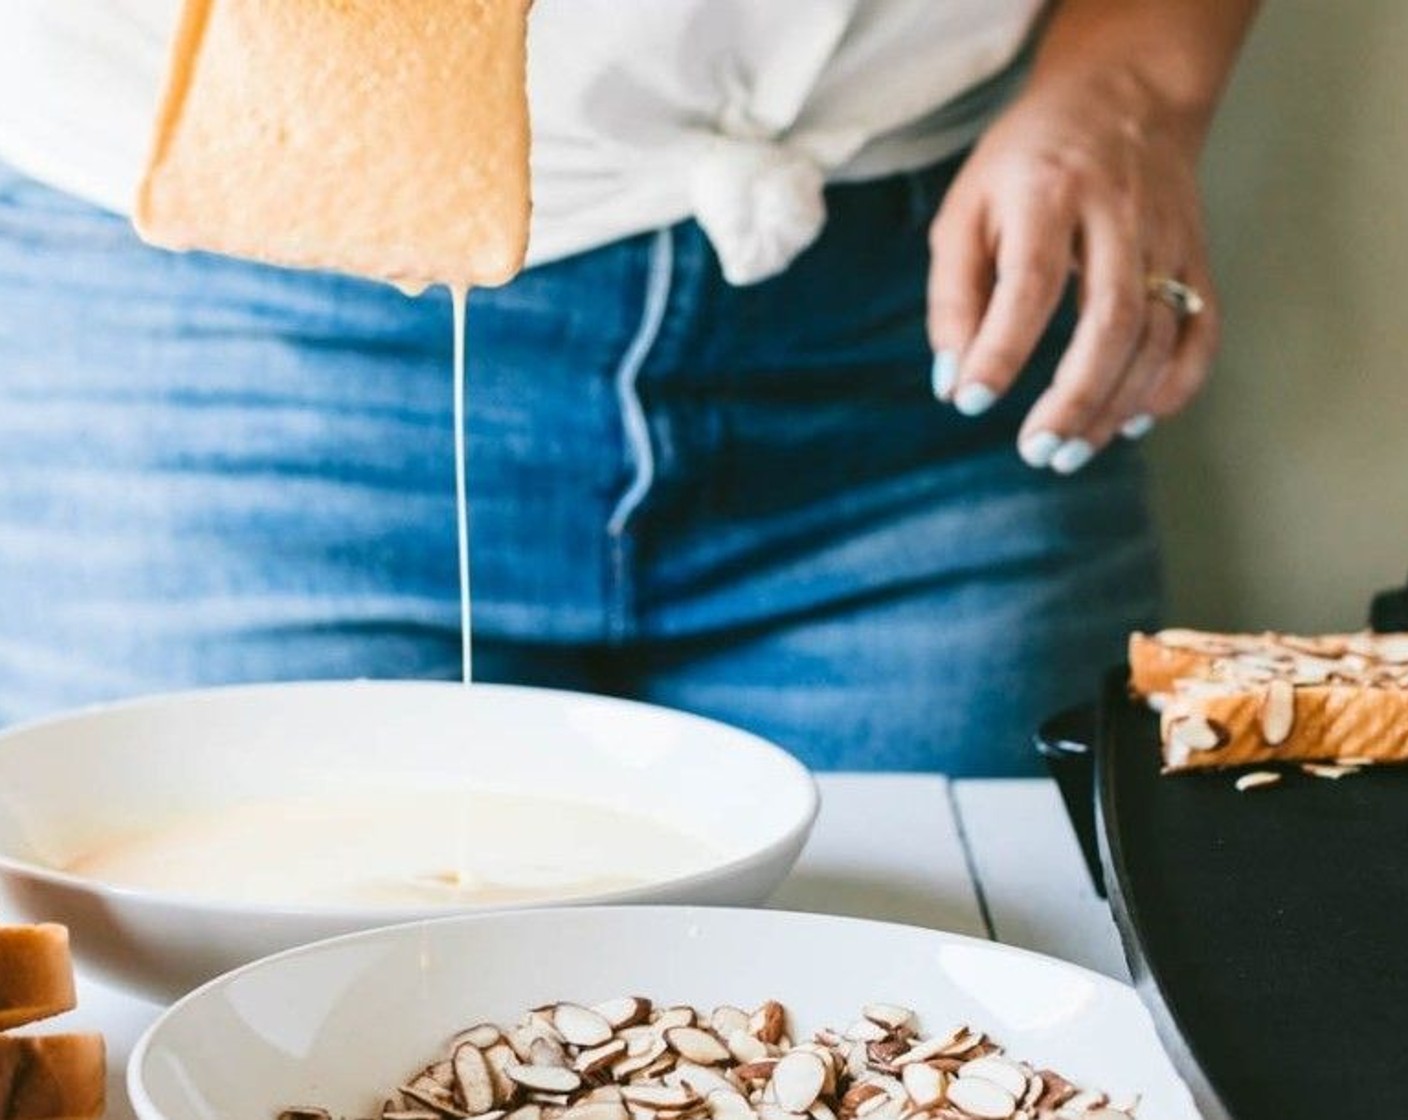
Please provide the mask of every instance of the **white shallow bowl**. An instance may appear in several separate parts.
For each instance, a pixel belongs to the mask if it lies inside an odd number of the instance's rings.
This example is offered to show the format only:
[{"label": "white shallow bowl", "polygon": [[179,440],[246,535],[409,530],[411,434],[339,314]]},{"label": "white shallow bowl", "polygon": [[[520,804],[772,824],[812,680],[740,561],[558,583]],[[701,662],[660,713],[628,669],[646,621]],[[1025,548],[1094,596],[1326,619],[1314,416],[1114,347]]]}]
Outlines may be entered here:
[{"label": "white shallow bowl", "polygon": [[154,999],[170,1000],[216,975],[274,952],[347,932],[455,912],[445,907],[378,908],[257,906],[114,887],[55,870],[111,839],[178,815],[323,791],[349,793],[472,787],[564,798],[655,815],[706,841],[719,853],[716,861],[686,876],[575,898],[571,902],[657,902],[740,905],[761,903],[787,874],[807,839],[818,805],[815,782],[794,758],[754,736],[709,720],[646,705],[573,693],[501,686],[422,682],[339,682],[225,688],[152,697],[36,723],[0,734],[0,913],[5,920],[58,921],[70,926],[76,956],[108,981]]},{"label": "white shallow bowl", "polygon": [[924,1031],[937,1033],[963,1022],[988,1032],[1012,1054],[1118,1096],[1141,1093],[1140,1120],[1197,1120],[1191,1098],[1160,1048],[1150,1020],[1131,989],[1102,976],[1041,956],[979,940],[917,928],[817,915],[678,907],[628,907],[529,911],[460,917],[355,935],[282,954],[219,979],[170,1009],[139,1042],[128,1068],[128,1088],[142,1120],[272,1119],[289,1104],[322,1105],[335,1116],[373,1116],[388,1092],[437,1057],[452,1033],[480,1021],[516,1022],[527,1009],[563,999],[589,1003],[628,993],[706,1008],[725,1002],[748,1008],[775,997],[790,1010],[797,1037],[827,1025],[844,1029],[870,1001],[896,1002],[918,1011]]}]

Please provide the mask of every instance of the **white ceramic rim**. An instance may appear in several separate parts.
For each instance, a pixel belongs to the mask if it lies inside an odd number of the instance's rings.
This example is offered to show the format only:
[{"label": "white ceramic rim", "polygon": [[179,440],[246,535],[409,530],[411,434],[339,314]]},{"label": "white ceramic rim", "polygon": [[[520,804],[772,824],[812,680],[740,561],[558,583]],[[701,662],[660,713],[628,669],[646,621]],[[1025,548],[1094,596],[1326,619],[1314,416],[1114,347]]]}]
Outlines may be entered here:
[{"label": "white ceramic rim", "polygon": [[[141,1070],[152,1044],[169,1019],[209,991],[234,983],[242,976],[278,962],[324,951],[328,948],[388,937],[398,937],[431,926],[458,924],[469,925],[506,920],[537,920],[531,916],[563,914],[565,908],[540,906],[509,911],[457,914],[391,925],[340,935],[275,953],[232,970],[197,987],[167,1008],[141,1035],[128,1060],[125,1080],[128,1094],[139,1114],[164,1115],[143,1088]],[[912,931],[944,943],[999,951],[1077,976],[1100,989],[1119,991],[1144,1008],[1132,986],[1084,967],[1045,954],[983,938],[901,923],[800,911],[676,905],[639,905],[635,906],[592,906],[570,909],[628,919],[631,915],[667,912],[684,921],[745,913],[770,913],[801,924],[809,922]],[[1163,1049],[1151,1023],[1150,1036]]]},{"label": "white ceramic rim", "polygon": [[[467,687],[504,694],[560,695],[604,707],[668,713],[672,719],[720,730],[737,741],[728,749],[748,750],[767,756],[791,772],[804,802],[804,811],[781,834],[763,847],[684,875],[653,880],[642,885],[548,900],[442,907],[373,907],[349,905],[300,906],[255,904],[113,885],[0,853],[0,871],[21,874],[41,882],[81,890],[103,899],[186,908],[214,914],[236,914],[264,918],[316,918],[360,920],[374,914],[379,927],[501,912],[629,903],[664,890],[677,891],[726,878],[805,842],[820,812],[820,795],[814,774],[791,754],[758,735],[711,718],[630,699],[569,690],[483,682]],[[228,685],[171,691],[86,706],[12,725],[0,732],[0,751],[9,739],[69,722],[213,695],[221,696],[343,685],[374,688],[466,687],[450,680],[331,678]]]}]

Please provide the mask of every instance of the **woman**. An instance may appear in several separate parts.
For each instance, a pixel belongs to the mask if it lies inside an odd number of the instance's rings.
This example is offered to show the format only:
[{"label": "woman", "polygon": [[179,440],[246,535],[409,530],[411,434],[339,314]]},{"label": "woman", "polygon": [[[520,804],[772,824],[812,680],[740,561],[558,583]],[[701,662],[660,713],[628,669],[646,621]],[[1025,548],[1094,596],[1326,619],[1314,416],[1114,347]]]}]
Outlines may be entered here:
[{"label": "woman", "polygon": [[[1132,440],[1188,402],[1206,375],[1217,333],[1194,165],[1255,0],[773,0],[678,0],[670,4],[537,0],[530,39],[536,209],[529,270],[510,286],[471,297],[469,421],[476,676],[624,694],[717,716],[768,735],[814,765],[1008,774],[1028,770],[1027,732],[1042,713],[1087,691],[1131,628],[1157,615],[1157,561]],[[437,294],[412,302],[379,285],[144,248],[122,217],[143,160],[174,0],[13,0],[0,15],[0,676],[0,724],[107,697],[217,681],[330,676],[456,676],[459,670],[447,301]]]}]

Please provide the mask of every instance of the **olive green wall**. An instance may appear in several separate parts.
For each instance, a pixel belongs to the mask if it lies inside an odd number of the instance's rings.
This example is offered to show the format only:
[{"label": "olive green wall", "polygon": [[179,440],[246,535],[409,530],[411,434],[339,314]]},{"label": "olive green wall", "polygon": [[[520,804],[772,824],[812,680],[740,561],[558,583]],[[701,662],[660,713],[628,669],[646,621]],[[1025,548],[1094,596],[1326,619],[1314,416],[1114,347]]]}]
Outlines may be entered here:
[{"label": "olive green wall", "polygon": [[1214,627],[1330,629],[1363,625],[1368,594],[1408,576],[1408,4],[1400,0],[1268,0],[1233,84],[1208,152],[1205,170],[1215,260],[1225,308],[1224,344],[1213,382],[1193,410],[1150,436],[1159,512],[1168,545],[1171,621]]}]

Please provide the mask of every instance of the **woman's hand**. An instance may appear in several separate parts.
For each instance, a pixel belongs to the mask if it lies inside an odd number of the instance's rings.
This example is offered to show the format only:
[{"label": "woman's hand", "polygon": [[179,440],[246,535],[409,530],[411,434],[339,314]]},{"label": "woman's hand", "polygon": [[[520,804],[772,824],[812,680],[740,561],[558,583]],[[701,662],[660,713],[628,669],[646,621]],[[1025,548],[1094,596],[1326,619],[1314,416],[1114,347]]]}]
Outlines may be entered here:
[{"label": "woman's hand", "polygon": [[[932,227],[928,326],[935,351],[935,393],[969,415],[983,411],[1008,389],[1026,366],[1073,273],[1078,277],[1080,320],[1051,385],[1031,409],[1017,443],[1028,464],[1072,473],[1121,432],[1133,439],[1189,403],[1206,379],[1217,341],[1218,322],[1195,170],[1198,140],[1161,115],[1156,96],[1130,74],[1109,73],[1033,85],[990,129],[956,179]],[[1206,301],[1200,314],[1186,316],[1148,291],[1150,276],[1170,277],[1194,288]]]}]

